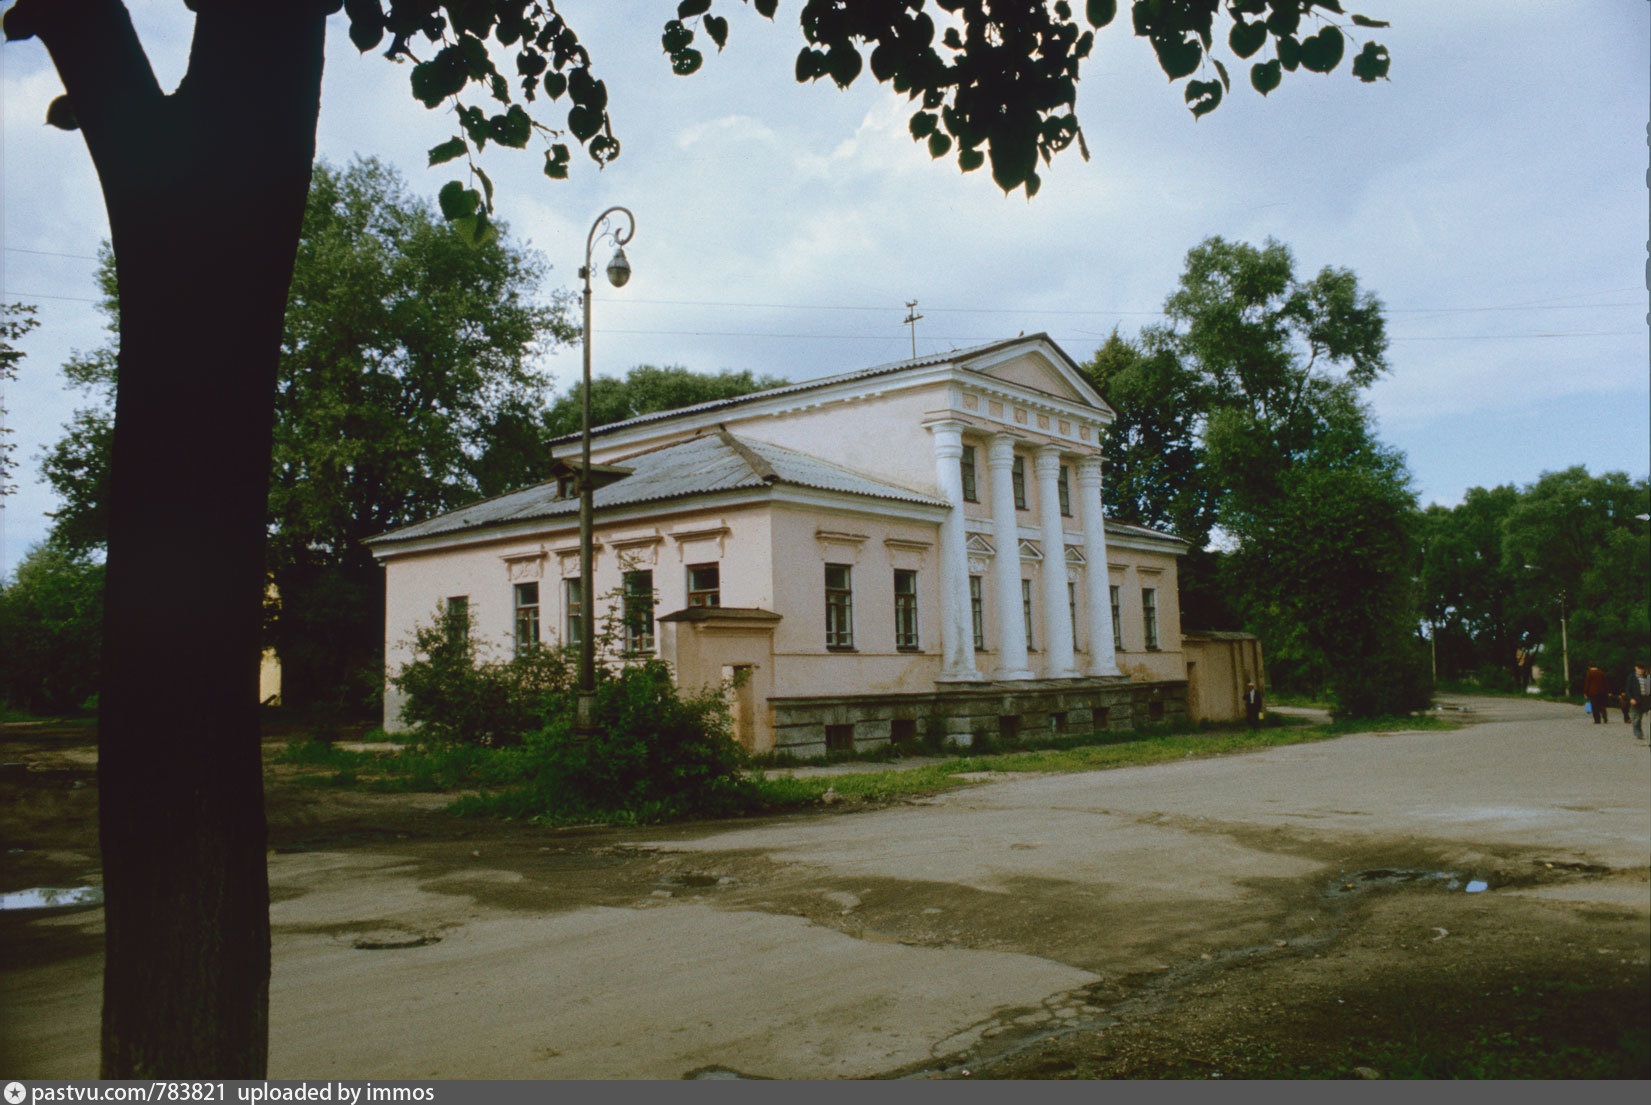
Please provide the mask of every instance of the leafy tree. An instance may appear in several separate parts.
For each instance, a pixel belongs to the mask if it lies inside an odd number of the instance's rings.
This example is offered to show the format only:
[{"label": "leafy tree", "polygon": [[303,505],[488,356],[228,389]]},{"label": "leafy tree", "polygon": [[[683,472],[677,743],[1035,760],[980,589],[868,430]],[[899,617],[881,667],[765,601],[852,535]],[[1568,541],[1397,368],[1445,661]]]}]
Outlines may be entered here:
[{"label": "leafy tree", "polygon": [[1270,662],[1276,674],[1330,689],[1339,716],[1363,717],[1412,712],[1427,707],[1431,691],[1426,658],[1417,637],[1413,577],[1417,564],[1416,511],[1402,457],[1375,442],[1326,441],[1323,448],[1286,470],[1277,481],[1275,497],[1265,507],[1246,514],[1228,578],[1237,581],[1248,620],[1275,649]]},{"label": "leafy tree", "polygon": [[[1243,620],[1266,639],[1275,683],[1331,687],[1345,713],[1400,710],[1414,706],[1412,589],[1414,528],[1407,521],[1373,541],[1364,527],[1343,523],[1344,499],[1384,520],[1404,516],[1413,506],[1401,459],[1375,441],[1357,394],[1387,369],[1383,308],[1349,270],[1326,267],[1309,279],[1297,279],[1291,250],[1270,238],[1261,248],[1215,237],[1190,250],[1178,289],[1165,300],[1166,323],[1146,329],[1134,344],[1115,335],[1084,368],[1121,414],[1104,447],[1115,481],[1107,490],[1108,507],[1121,519],[1170,528],[1195,546],[1184,562],[1187,625]],[[1314,572],[1321,556],[1326,567],[1356,566],[1354,594]],[[1217,527],[1239,545],[1231,557],[1204,548]]]},{"label": "leafy tree", "polygon": [[[647,414],[677,409],[709,401],[734,398],[790,382],[775,376],[753,376],[750,371],[724,371],[714,374],[694,372],[680,366],[659,367],[644,365],[633,367],[624,378],[596,377],[591,384],[592,426],[599,426]],[[545,432],[551,439],[580,432],[582,424],[582,383],[560,399],[546,412],[543,422]]]},{"label": "leafy tree", "polygon": [[12,343],[20,340],[38,325],[33,307],[18,303],[0,303],[0,497],[13,492],[11,456],[16,444],[9,439],[12,432],[7,419],[8,411],[4,404],[4,385],[9,381],[16,379],[17,369],[24,355]]},{"label": "leafy tree", "polygon": [[1507,485],[1492,489],[1470,488],[1458,507],[1428,506],[1419,519],[1422,553],[1419,583],[1423,611],[1433,636],[1440,673],[1454,677],[1469,675],[1498,680],[1492,672],[1500,670],[1510,686],[1518,676],[1517,653],[1523,636],[1513,594],[1519,577],[1504,564],[1502,544],[1505,520],[1521,495],[1515,487]]},{"label": "leafy tree", "polygon": [[[187,71],[175,92],[163,93],[121,0],[19,0],[4,15],[5,38],[42,40],[67,90],[46,109],[51,124],[82,132],[104,189],[122,305],[116,420],[111,444],[105,637],[106,666],[100,700],[100,819],[107,892],[103,1074],[112,1077],[262,1073],[267,1055],[268,901],[256,712],[257,655],[265,580],[265,521],[282,324],[313,163],[326,18],[342,0],[191,0],[196,23]],[[806,0],[797,78],[852,82],[867,48],[873,77],[920,102],[911,130],[938,157],[955,147],[965,172],[990,160],[999,186],[1037,190],[1036,164],[1082,138],[1073,112],[1079,63],[1094,45],[1065,0],[945,5],[953,17],[936,50],[934,20],[902,0]],[[545,139],[547,176],[566,176],[570,136],[599,164],[618,156],[605,83],[593,74],[590,55],[551,0],[346,0],[351,39],[409,60],[412,94],[430,108],[454,102],[462,134],[432,150],[433,163]],[[1173,81],[1211,67],[1184,90],[1195,116],[1215,107],[1230,81],[1214,50],[1222,37],[1240,59],[1275,53],[1251,66],[1251,84],[1265,95],[1286,70],[1332,71],[1348,44],[1331,0],[1268,0],[1264,20],[1261,0],[1227,0],[1231,29],[1218,36],[1222,0],[1135,0],[1132,21]],[[699,68],[698,30],[721,48],[729,29],[707,0],[683,0],[660,40],[678,73]],[[489,234],[493,186],[472,159],[470,188],[455,180],[441,190],[441,210],[475,241]],[[522,100],[568,100],[564,133],[533,120],[491,58],[489,44],[513,52]],[[1387,50],[1367,41],[1350,68],[1363,81],[1385,76]],[[1084,19],[1095,28],[1113,21],[1115,0],[1088,0]],[[153,689],[185,682],[194,688],[184,708]],[[472,84],[500,110],[464,102]],[[418,61],[413,40],[427,40],[435,51]],[[752,0],[769,17],[777,0]],[[1356,15],[1351,26],[1382,25]]]},{"label": "leafy tree", "polygon": [[1560,614],[1567,616],[1573,681],[1578,679],[1588,663],[1598,664],[1614,678],[1621,678],[1637,656],[1643,659],[1651,639],[1651,573],[1647,566],[1647,514],[1651,512],[1651,485],[1616,471],[1593,477],[1581,466],[1544,474],[1525,489],[1504,520],[1503,572],[1515,581],[1515,600],[1539,632],[1549,690],[1564,690]]},{"label": "leafy tree", "polygon": [[1161,328],[1147,328],[1134,343],[1114,331],[1092,360],[1082,366],[1090,379],[1122,416],[1105,437],[1103,445],[1107,475],[1106,501],[1109,515],[1121,521],[1171,531],[1199,549],[1208,542],[1218,498],[1205,477],[1201,433],[1210,404],[1200,375],[1184,365],[1170,334]]},{"label": "leafy tree", "polygon": [[[383,591],[379,569],[361,539],[492,493],[492,483],[514,478],[516,486],[542,478],[546,454],[542,431],[525,436],[499,432],[502,424],[536,415],[548,401],[552,382],[534,355],[575,336],[562,294],[545,306],[532,301],[545,270],[541,260],[498,232],[479,244],[468,243],[427,204],[409,195],[397,172],[375,161],[358,159],[341,171],[319,163],[313,177],[285,320],[279,371],[268,511],[269,639],[283,662],[283,699],[291,706],[345,706],[377,693],[382,667]],[[99,401],[76,412],[65,436],[44,457],[43,473],[64,501],[53,535],[71,548],[101,548],[106,538],[109,455],[117,374],[116,350],[108,347],[72,357],[64,374]],[[99,274],[111,331],[118,332],[119,305],[113,256],[104,249]]]},{"label": "leafy tree", "polygon": [[19,564],[12,580],[0,587],[0,698],[31,712],[53,714],[78,711],[98,688],[98,649],[102,608],[103,566],[84,556],[49,542],[34,547]]}]

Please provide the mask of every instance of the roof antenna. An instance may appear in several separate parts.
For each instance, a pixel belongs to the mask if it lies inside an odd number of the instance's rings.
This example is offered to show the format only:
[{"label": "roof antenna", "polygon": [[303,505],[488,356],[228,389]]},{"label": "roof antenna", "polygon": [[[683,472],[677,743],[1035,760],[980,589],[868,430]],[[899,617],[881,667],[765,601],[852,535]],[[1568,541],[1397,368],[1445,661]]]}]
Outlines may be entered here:
[{"label": "roof antenna", "polygon": [[907,301],[908,315],[902,322],[911,326],[912,359],[916,360],[915,339],[915,322],[925,317],[916,312],[918,300]]}]

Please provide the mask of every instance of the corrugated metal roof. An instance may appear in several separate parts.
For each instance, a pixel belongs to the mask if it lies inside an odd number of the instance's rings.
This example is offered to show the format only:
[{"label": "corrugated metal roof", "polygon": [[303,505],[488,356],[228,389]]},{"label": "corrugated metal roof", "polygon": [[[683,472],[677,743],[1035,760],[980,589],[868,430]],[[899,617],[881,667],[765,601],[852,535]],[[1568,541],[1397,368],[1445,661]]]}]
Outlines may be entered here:
[{"label": "corrugated metal roof", "polygon": [[[942,507],[945,502],[901,486],[884,482],[779,446],[734,437],[723,431],[626,458],[632,474],[596,490],[592,504],[597,510],[732,490],[760,488],[777,482],[814,489]],[[578,515],[579,500],[558,498],[557,482],[552,481],[471,504],[440,516],[370,538],[368,544],[398,542],[540,518]],[[746,454],[754,454],[761,462],[754,465]]]},{"label": "corrugated metal roof", "polygon": [[[968,358],[1008,344],[1048,337],[1039,333],[949,351],[780,386],[725,399],[713,400],[670,410],[651,413],[594,427],[592,433],[597,436],[635,426],[829,386],[841,383],[884,375],[917,367],[923,367]],[[552,440],[559,442],[577,439],[578,434],[569,434]]]},{"label": "corrugated metal roof", "polygon": [[1186,540],[1169,533],[1134,524],[1117,522],[1107,518],[1105,525],[1107,533],[1122,531],[1135,533],[1161,539],[1187,544]]}]

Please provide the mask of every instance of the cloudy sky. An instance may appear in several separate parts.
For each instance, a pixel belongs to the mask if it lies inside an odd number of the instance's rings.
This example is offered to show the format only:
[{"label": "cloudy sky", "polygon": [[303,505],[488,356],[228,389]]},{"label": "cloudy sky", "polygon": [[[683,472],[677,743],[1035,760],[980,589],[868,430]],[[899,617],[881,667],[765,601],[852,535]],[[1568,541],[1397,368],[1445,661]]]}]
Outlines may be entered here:
[{"label": "cloudy sky", "polygon": [[[1001,194],[985,171],[962,175],[909,140],[906,103],[864,75],[850,90],[794,83],[798,0],[783,0],[775,24],[725,0],[730,43],[691,78],[674,77],[657,41],[675,0],[565,0],[558,6],[580,33],[607,85],[622,156],[603,172],[577,160],[570,181],[547,182],[535,154],[488,150],[482,163],[499,187],[499,215],[553,265],[546,291],[573,285],[590,221],[609,204],[626,204],[638,218],[629,286],[598,291],[593,346],[598,373],[619,374],[641,362],[805,378],[894,360],[910,354],[905,301],[918,300],[920,354],[1043,330],[1081,361],[1116,327],[1128,334],[1156,320],[1189,248],[1209,236],[1288,243],[1304,275],[1327,265],[1351,268],[1389,307],[1392,372],[1368,393],[1384,438],[1407,454],[1422,502],[1457,503],[1468,487],[1524,482],[1573,464],[1645,477],[1651,452],[1651,360],[1647,323],[1647,114],[1651,96],[1651,5],[1641,0],[1369,0],[1355,9],[1394,24],[1378,34],[1392,52],[1391,81],[1364,86],[1343,67],[1326,78],[1298,72],[1266,99],[1240,86],[1215,113],[1195,121],[1123,18],[1099,38],[1080,85],[1079,116],[1094,160],[1059,156],[1035,200]],[[43,127],[45,106],[62,89],[38,41],[1,47],[4,207],[0,299],[37,304],[42,326],[23,343],[29,357],[5,397],[23,471],[4,511],[3,573],[46,533],[54,503],[34,464],[78,402],[57,371],[67,352],[100,344],[92,258],[107,232],[98,185],[80,137]],[[407,93],[407,68],[356,54],[336,19],[329,40],[318,153],[337,164],[366,153],[398,165],[415,189],[432,196],[452,173],[426,167],[425,151],[457,131],[450,114],[422,108]],[[156,70],[167,88],[182,74],[191,20],[177,0],[128,0]],[[578,350],[550,357],[563,387],[578,376]]]}]

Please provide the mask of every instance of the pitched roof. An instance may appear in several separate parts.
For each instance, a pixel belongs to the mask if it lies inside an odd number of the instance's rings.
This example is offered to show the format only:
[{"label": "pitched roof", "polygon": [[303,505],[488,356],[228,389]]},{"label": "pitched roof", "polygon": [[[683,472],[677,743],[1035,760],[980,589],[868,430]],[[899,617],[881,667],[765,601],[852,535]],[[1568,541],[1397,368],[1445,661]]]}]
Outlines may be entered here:
[{"label": "pitched roof", "polygon": [[[1045,333],[998,340],[970,347],[888,363],[871,367],[779,386],[728,398],[711,400],[678,408],[641,415],[591,428],[593,435],[599,436],[632,427],[830,386],[842,383],[893,374],[901,371],[968,359],[1009,345],[1047,338]],[[552,440],[565,441],[577,438],[576,432]]]},{"label": "pitched roof", "polygon": [[[593,492],[595,510],[780,484],[929,506],[946,507],[945,501],[772,444],[741,439],[723,430],[627,458],[625,464],[633,473]],[[559,498],[556,480],[474,503],[425,521],[389,531],[366,540],[372,546],[544,518],[578,515],[578,498]]]}]

